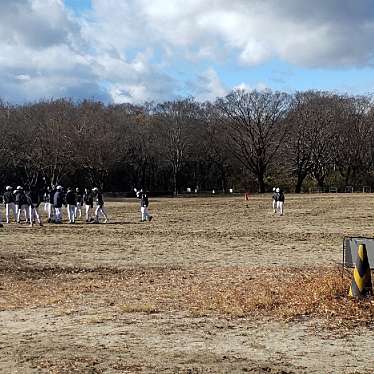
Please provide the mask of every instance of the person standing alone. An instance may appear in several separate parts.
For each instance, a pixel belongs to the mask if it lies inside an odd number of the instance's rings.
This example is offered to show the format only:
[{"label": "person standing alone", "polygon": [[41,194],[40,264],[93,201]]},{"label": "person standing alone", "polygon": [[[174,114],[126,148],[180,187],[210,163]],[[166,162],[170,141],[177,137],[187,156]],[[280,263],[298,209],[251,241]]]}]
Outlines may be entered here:
[{"label": "person standing alone", "polygon": [[285,197],[283,191],[279,188],[276,189],[277,197],[277,209],[280,216],[283,216],[284,212],[284,205]]},{"label": "person standing alone", "polygon": [[104,216],[105,220],[104,219],[104,223],[106,223],[108,222],[108,218],[106,213],[104,209],[104,203],[102,194],[98,189],[97,187],[96,187],[92,189],[92,190],[96,199],[96,204],[97,206],[95,212],[95,222],[98,223],[99,223],[99,216],[100,214]]},{"label": "person standing alone", "polygon": [[141,222],[147,221],[151,221],[152,220],[152,216],[149,213],[148,208],[149,204],[149,200],[146,192],[143,192],[143,190],[137,191],[135,188],[134,190],[136,193],[137,198],[140,199],[141,220]]}]

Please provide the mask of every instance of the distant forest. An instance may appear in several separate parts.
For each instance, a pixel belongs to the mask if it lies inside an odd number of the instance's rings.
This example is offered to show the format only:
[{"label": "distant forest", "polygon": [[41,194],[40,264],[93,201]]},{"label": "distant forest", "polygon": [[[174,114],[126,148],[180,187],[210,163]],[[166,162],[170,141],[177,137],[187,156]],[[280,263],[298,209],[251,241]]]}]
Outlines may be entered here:
[{"label": "distant forest", "polygon": [[236,90],[214,102],[199,102],[189,98],[161,103],[105,105],[100,102],[88,100],[77,102],[68,99],[48,100],[22,105],[11,105],[0,101],[0,190],[7,185],[42,186],[59,183],[68,186],[92,187],[96,185],[106,191],[130,191],[135,187],[155,192],[183,193],[188,190],[227,192],[231,189],[238,191],[267,192],[277,185],[289,191],[301,192],[313,187],[336,186],[341,192],[349,185],[355,189],[374,185],[374,104],[371,96],[349,96],[330,92],[308,91],[291,95],[283,92]]}]

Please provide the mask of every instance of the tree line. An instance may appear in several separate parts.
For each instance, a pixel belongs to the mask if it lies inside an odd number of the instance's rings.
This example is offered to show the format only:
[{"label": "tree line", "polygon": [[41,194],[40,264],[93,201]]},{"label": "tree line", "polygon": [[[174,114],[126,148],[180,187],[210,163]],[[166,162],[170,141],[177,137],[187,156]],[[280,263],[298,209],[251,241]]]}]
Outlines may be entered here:
[{"label": "tree line", "polygon": [[160,103],[105,105],[92,99],[76,102],[68,99],[48,100],[20,105],[12,105],[0,101],[0,189],[7,184],[34,186],[57,184],[77,186],[97,186],[106,191],[129,191],[137,186],[151,191],[181,193],[188,188],[208,191],[213,189],[226,192],[230,189],[264,192],[276,185],[290,191],[299,192],[313,186],[324,187],[332,184],[342,190],[347,185],[355,187],[374,184],[374,107],[371,95],[357,96],[317,91],[298,92],[292,95],[284,92],[235,90],[224,97],[218,98],[213,102],[197,102],[192,97]]}]

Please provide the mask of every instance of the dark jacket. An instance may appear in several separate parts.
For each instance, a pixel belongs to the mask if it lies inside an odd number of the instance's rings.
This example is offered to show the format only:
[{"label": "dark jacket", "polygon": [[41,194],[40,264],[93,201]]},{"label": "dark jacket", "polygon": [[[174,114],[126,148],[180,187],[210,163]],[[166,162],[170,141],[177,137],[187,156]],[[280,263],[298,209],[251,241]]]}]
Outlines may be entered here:
[{"label": "dark jacket", "polygon": [[283,191],[279,191],[281,192],[277,193],[277,197],[276,201],[284,202],[285,201],[285,197]]},{"label": "dark jacket", "polygon": [[78,192],[77,194],[76,192],[76,202],[81,204],[82,206],[83,202],[83,198],[82,194]]},{"label": "dark jacket", "polygon": [[70,190],[66,193],[66,194],[65,198],[66,204],[72,205],[76,205],[76,196],[74,191]]},{"label": "dark jacket", "polygon": [[16,205],[20,206],[24,205],[28,205],[27,198],[23,190],[17,190],[15,194],[15,201]]},{"label": "dark jacket", "polygon": [[38,208],[41,202],[41,198],[40,194],[38,190],[31,190],[27,195],[28,201],[28,205],[32,205],[34,208]]},{"label": "dark jacket", "polygon": [[14,203],[15,201],[15,197],[13,193],[11,192],[13,191],[6,191],[3,196],[3,200],[5,204]]},{"label": "dark jacket", "polygon": [[104,204],[103,197],[101,192],[97,192],[96,199],[96,204],[101,207],[105,205]]},{"label": "dark jacket", "polygon": [[142,192],[142,193],[137,194],[137,196],[140,200],[140,203],[141,207],[148,207],[149,203],[148,197],[147,194]]},{"label": "dark jacket", "polygon": [[53,204],[55,208],[61,208],[63,204],[64,200],[64,195],[62,191],[56,191],[54,194],[54,199]]},{"label": "dark jacket", "polygon": [[88,193],[83,195],[83,200],[85,204],[85,205],[89,205],[89,206],[93,207],[93,197],[92,193],[88,192]]},{"label": "dark jacket", "polygon": [[54,204],[54,196],[57,191],[55,190],[57,189],[52,189],[49,193],[49,202],[50,204]]},{"label": "dark jacket", "polygon": [[32,207],[33,208],[35,207],[32,202],[32,199],[30,195],[30,192],[29,192],[25,194],[26,196],[27,205]]},{"label": "dark jacket", "polygon": [[19,190],[15,190],[14,193],[15,203],[16,205],[20,205],[21,193],[21,191]]}]

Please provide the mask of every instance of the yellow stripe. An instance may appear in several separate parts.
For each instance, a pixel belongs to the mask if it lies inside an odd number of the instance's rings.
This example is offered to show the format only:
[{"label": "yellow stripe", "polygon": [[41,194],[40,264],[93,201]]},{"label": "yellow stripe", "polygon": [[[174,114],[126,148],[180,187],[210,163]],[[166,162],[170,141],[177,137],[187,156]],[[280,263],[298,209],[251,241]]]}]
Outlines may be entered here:
[{"label": "yellow stripe", "polygon": [[360,244],[358,250],[358,255],[360,258],[362,262],[364,259],[364,245],[362,244]]},{"label": "yellow stripe", "polygon": [[357,286],[360,291],[361,293],[364,287],[364,278],[361,278],[356,268],[355,267],[354,274],[354,280]]}]

